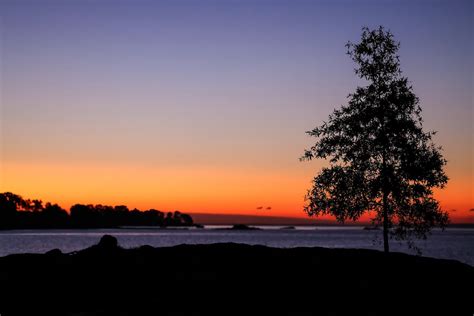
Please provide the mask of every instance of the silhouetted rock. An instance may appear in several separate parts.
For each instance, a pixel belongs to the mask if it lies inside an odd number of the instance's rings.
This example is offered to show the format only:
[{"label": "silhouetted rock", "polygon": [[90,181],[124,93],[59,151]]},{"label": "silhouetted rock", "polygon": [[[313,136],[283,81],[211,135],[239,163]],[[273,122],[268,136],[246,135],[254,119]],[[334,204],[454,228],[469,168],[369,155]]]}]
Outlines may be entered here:
[{"label": "silhouetted rock", "polygon": [[260,230],[260,228],[250,226],[243,224],[236,224],[232,226],[231,230]]},{"label": "silhouetted rock", "polygon": [[[385,254],[376,250],[309,248],[275,248],[237,244],[181,245],[173,247],[155,248],[148,246],[131,249],[118,248],[115,237],[106,236],[99,244],[76,253],[51,255],[31,254],[12,255],[0,258],[0,312],[2,316],[31,315],[101,315],[128,315],[132,316],[159,315],[269,315],[273,316],[288,315],[415,315],[472,315],[473,309],[472,303],[474,278],[474,268],[456,261],[419,257],[398,253]],[[382,293],[379,288],[385,271],[390,271],[389,286]],[[390,297],[390,302],[384,301],[384,297]]]},{"label": "silhouetted rock", "polygon": [[116,237],[109,235],[104,235],[100,240],[97,246],[104,249],[113,249],[118,247],[118,242],[116,238]]},{"label": "silhouetted rock", "polygon": [[293,230],[296,228],[293,226],[285,226],[287,227],[283,227],[280,229],[285,230]]},{"label": "silhouetted rock", "polygon": [[149,245],[142,245],[144,246],[140,246],[138,249],[141,251],[153,251],[155,248]]},{"label": "silhouetted rock", "polygon": [[59,249],[53,249],[45,253],[46,255],[51,256],[59,256],[63,254],[61,250]]}]

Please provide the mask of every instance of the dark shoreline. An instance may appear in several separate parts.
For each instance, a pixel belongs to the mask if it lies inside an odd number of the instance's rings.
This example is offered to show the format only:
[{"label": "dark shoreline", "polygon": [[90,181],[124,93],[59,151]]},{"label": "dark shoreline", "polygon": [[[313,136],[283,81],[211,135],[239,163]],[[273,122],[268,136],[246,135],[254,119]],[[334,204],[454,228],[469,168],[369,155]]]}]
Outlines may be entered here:
[{"label": "dark shoreline", "polygon": [[[232,228],[236,224],[195,224],[191,225],[171,226],[148,226],[144,225],[134,226],[111,226],[89,227],[27,227],[5,228],[0,228],[0,233],[4,232],[22,230],[88,230],[113,229],[149,229],[178,230],[201,229],[224,230],[249,230],[245,228],[244,229]],[[268,224],[243,224],[246,226],[252,228],[264,227],[272,227],[276,226],[280,229],[292,227],[308,227],[317,229],[319,227],[330,227],[353,228],[358,228],[363,229],[370,226],[358,223],[356,224],[339,224],[336,223],[332,224],[312,224],[290,225],[278,224],[280,225]],[[463,228],[474,229],[474,224],[466,223],[461,224],[450,224],[444,229],[448,230],[451,228]],[[205,228],[205,226],[230,226],[227,228]],[[438,228],[434,228],[433,231],[442,230]]]},{"label": "dark shoreline", "polygon": [[132,249],[124,249],[116,245],[116,239],[110,236],[95,246],[67,255],[55,249],[45,254],[17,254],[0,258],[0,312],[2,316],[17,315],[239,315],[395,315],[416,313],[420,315],[470,315],[474,310],[472,302],[474,278],[474,267],[456,261],[415,256],[399,253],[385,254],[376,250],[312,248],[275,248],[237,244],[184,245],[160,248],[148,246]]},{"label": "dark shoreline", "polygon": [[[22,227],[0,228],[0,232],[19,230],[72,230],[107,229],[181,229],[186,229],[203,228],[206,226],[229,226],[229,228],[216,228],[219,229],[225,229],[227,230],[237,225],[241,225],[253,228],[261,226],[264,227],[271,227],[275,226],[288,227],[329,227],[354,228],[359,227],[362,229],[366,227],[373,227],[363,223],[348,223],[344,224],[336,223],[324,223],[302,224],[289,225],[287,224],[270,224],[266,223],[244,224],[236,224],[232,223],[220,224],[214,224],[202,223],[204,224],[180,225],[168,226],[146,225],[132,225],[110,226],[101,226],[79,227],[70,226],[58,227]],[[450,224],[444,229],[457,228],[474,228],[474,224],[468,223],[456,223],[454,224]],[[441,230],[438,228],[434,228],[434,230]]]}]

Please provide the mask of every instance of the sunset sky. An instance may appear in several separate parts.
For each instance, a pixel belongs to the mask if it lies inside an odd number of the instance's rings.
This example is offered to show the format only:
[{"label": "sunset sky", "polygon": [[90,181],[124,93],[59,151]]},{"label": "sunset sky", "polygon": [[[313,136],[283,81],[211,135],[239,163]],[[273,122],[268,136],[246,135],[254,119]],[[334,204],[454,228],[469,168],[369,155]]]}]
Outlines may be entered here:
[{"label": "sunset sky", "polygon": [[[304,132],[322,123],[334,109],[347,102],[346,96],[363,83],[353,74],[354,64],[346,54],[345,42],[359,40],[362,26],[375,27],[382,25],[391,30],[401,43],[400,55],[402,69],[420,98],[426,130],[438,130],[434,141],[443,147],[450,180],[445,190],[436,193],[444,209],[450,210],[453,222],[474,221],[474,205],[473,76],[474,70],[473,1],[297,1],[244,0],[200,1],[40,1],[0,1],[0,106],[1,148],[0,191],[11,191],[24,197],[56,202],[66,208],[75,203],[125,204],[132,207],[205,213],[246,214],[303,217],[304,196],[318,170],[325,165],[325,161],[299,162],[298,158],[313,141]],[[256,210],[258,206],[271,206],[271,210]]]}]

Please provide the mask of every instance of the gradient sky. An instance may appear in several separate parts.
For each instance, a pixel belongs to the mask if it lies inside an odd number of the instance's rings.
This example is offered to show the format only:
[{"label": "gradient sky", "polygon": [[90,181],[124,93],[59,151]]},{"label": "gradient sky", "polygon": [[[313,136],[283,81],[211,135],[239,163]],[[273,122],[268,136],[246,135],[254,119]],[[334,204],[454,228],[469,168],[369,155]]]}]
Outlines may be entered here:
[{"label": "gradient sky", "polygon": [[[381,24],[390,29],[401,43],[401,66],[421,100],[426,129],[437,130],[436,143],[443,146],[448,165],[446,171],[451,180],[446,189],[435,194],[455,221],[474,221],[473,166],[474,145],[473,138],[473,6],[471,1],[230,1],[40,1],[0,1],[1,67],[1,156],[0,191],[11,191],[27,197],[57,202],[66,208],[75,203],[125,204],[131,207],[197,212],[295,216],[303,216],[304,196],[314,175],[326,163],[322,161],[299,162],[298,158],[313,140],[303,133],[322,123],[334,108],[346,103],[346,97],[360,82],[353,73],[354,65],[345,53],[345,42],[359,40],[362,26],[376,27]],[[256,210],[257,206],[271,206],[272,210]]]}]

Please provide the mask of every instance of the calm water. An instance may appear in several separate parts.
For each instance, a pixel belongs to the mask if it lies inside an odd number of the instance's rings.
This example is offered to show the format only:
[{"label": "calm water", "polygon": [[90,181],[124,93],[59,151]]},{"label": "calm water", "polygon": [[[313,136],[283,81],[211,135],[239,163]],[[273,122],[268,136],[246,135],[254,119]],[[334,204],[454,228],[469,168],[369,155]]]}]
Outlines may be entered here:
[{"label": "calm water", "polygon": [[[289,247],[316,246],[340,248],[358,248],[381,249],[381,231],[367,231],[359,227],[297,227],[293,230],[284,230],[277,226],[267,226],[257,231],[233,231],[219,230],[212,226],[206,226],[206,229],[192,229],[188,230],[147,228],[133,229],[54,230],[20,230],[0,232],[0,256],[16,253],[43,253],[57,247],[64,252],[70,252],[82,249],[97,243],[102,235],[109,234],[116,236],[123,247],[129,248],[147,244],[153,246],[171,246],[181,244],[202,244],[222,242],[231,242],[264,245],[278,247]],[[474,229],[464,228],[452,228],[445,231],[434,231],[431,237],[426,241],[418,241],[417,245],[422,249],[424,256],[459,260],[474,266]],[[405,245],[392,241],[391,250],[410,253],[415,253]]]}]

